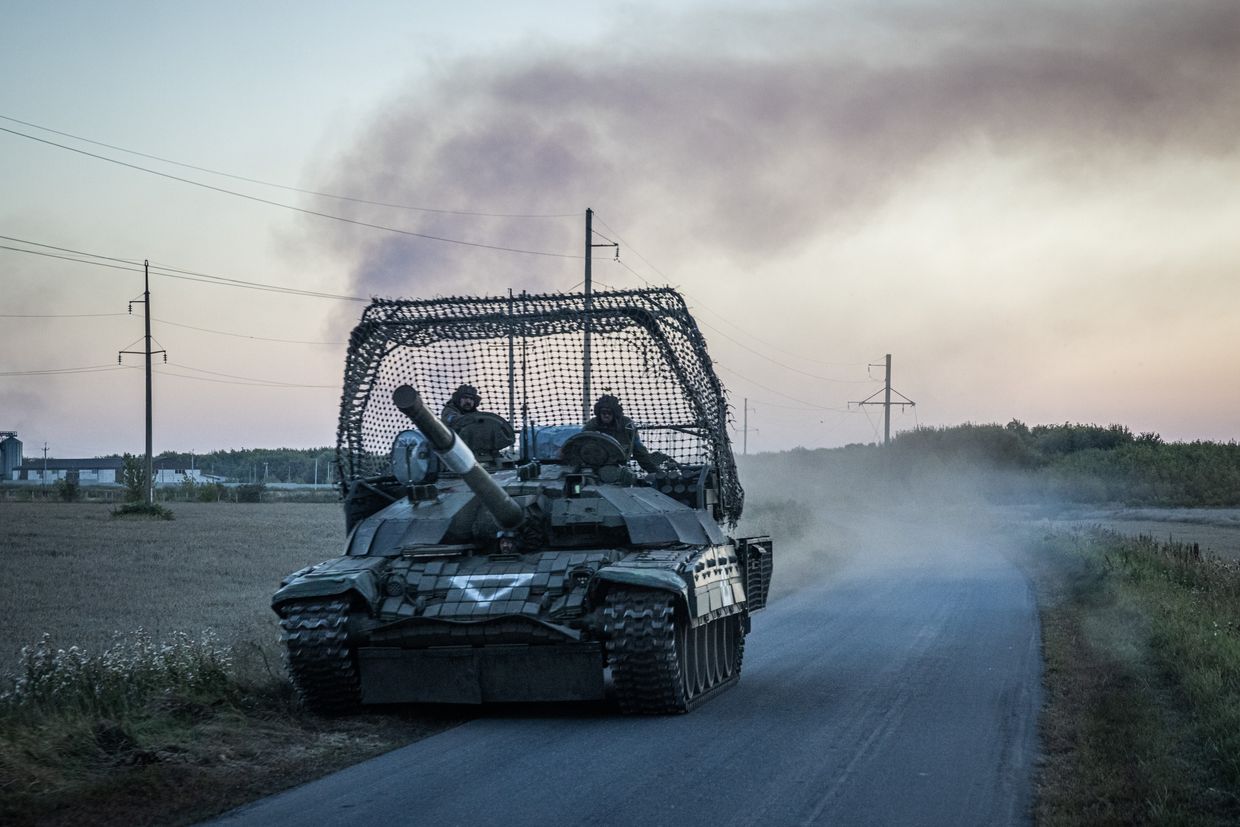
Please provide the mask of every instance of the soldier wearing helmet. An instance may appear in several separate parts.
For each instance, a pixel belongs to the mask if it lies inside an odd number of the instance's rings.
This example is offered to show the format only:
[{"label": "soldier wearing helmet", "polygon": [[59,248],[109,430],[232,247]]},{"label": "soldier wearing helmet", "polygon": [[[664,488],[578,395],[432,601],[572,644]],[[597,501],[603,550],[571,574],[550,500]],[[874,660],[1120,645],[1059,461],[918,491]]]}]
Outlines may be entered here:
[{"label": "soldier wearing helmet", "polygon": [[644,471],[651,472],[658,470],[658,463],[641,442],[636,427],[631,420],[623,415],[621,404],[615,396],[603,395],[596,402],[593,409],[594,415],[583,427],[584,432],[598,432],[614,438],[621,446],[626,459],[633,458]]},{"label": "soldier wearing helmet", "polygon": [[453,420],[463,414],[476,412],[480,403],[480,397],[475,387],[468,384],[462,384],[455,391],[449,401],[445,404],[440,417],[445,423],[451,426]]},{"label": "soldier wearing helmet", "polygon": [[473,385],[461,384],[443,408],[441,419],[461,437],[480,462],[491,468],[500,460],[500,452],[512,445],[515,437],[511,424],[503,418],[493,413],[479,410],[480,396]]}]

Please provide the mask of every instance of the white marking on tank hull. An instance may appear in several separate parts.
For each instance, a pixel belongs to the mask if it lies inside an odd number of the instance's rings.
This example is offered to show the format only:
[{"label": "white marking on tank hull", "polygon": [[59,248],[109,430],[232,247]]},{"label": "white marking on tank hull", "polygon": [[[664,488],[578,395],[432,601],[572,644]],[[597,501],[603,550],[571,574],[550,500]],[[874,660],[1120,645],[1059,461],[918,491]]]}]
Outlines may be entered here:
[{"label": "white marking on tank hull", "polygon": [[[533,572],[515,573],[478,574],[451,576],[451,587],[462,589],[467,599],[478,604],[485,605],[495,601],[506,599],[514,589],[528,584],[534,576]],[[488,593],[484,594],[480,589],[485,589]]]}]

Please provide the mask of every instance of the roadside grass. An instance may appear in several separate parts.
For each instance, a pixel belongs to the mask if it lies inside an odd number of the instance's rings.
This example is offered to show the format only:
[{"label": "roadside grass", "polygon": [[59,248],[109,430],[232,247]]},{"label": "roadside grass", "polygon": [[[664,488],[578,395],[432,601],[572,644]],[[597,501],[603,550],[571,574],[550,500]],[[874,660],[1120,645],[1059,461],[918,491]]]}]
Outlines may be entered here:
[{"label": "roadside grass", "polygon": [[1046,534],[1038,541],[1029,566],[1040,593],[1045,657],[1046,708],[1042,719],[1044,761],[1040,772],[1036,820],[1042,825],[1109,824],[1222,825],[1240,823],[1240,577],[1237,564],[1201,556],[1194,546],[1097,531]]},{"label": "roadside grass", "polygon": [[109,504],[0,502],[0,598],[7,607],[5,644],[0,653],[0,824],[79,825],[188,824],[389,750],[460,722],[461,711],[408,708],[326,720],[300,710],[283,670],[276,618],[269,608],[270,596],[286,573],[339,554],[343,536],[339,504],[177,503],[174,521],[113,519]]},{"label": "roadside grass", "polygon": [[270,681],[256,686],[237,679],[230,653],[207,634],[197,640],[181,635],[160,644],[141,634],[122,638],[99,654],[52,648],[46,639],[22,652],[19,675],[0,699],[0,822],[9,825],[76,825],[189,824],[399,746],[453,724],[453,720],[403,713],[323,720],[299,711],[286,682]]}]

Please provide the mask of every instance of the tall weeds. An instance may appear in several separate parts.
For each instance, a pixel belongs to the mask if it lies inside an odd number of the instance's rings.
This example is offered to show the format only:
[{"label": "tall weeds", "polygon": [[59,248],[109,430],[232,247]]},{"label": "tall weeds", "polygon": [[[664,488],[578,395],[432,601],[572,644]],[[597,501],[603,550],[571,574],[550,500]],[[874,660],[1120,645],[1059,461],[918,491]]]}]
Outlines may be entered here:
[{"label": "tall weeds", "polygon": [[1240,803],[1240,563],[1202,555],[1194,544],[1158,542],[1148,537],[1124,538],[1106,532],[1103,539],[1108,548],[1107,560],[1128,588],[1141,595],[1151,622],[1151,645],[1159,667],[1177,688],[1182,708],[1188,712],[1206,761],[1235,799]]},{"label": "tall weeds", "polygon": [[74,645],[67,649],[55,647],[50,636],[45,634],[38,644],[21,649],[16,677],[9,690],[0,695],[0,710],[6,716],[78,715],[99,718],[122,718],[145,705],[154,696],[168,693],[192,697],[227,694],[234,685],[232,653],[219,645],[211,631],[195,639],[184,633],[175,633],[163,642],[155,642],[145,631],[139,630],[129,636],[116,635],[113,644],[100,653],[91,655]]},{"label": "tall weeds", "polygon": [[1203,555],[1196,546],[1097,530],[1077,535],[1051,534],[1041,544],[1039,587],[1047,670],[1048,705],[1043,717],[1044,761],[1037,821],[1046,825],[1089,823],[1229,825],[1240,822],[1240,564]]}]

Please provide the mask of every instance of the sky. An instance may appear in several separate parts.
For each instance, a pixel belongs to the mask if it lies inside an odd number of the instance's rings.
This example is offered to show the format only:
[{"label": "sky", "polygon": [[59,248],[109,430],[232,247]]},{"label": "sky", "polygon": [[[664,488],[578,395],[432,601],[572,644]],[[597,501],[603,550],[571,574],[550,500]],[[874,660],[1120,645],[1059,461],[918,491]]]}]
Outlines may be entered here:
[{"label": "sky", "polygon": [[602,249],[592,266],[595,289],[672,285],[686,295],[735,408],[735,446],[753,452],[881,440],[882,408],[853,404],[882,392],[885,356],[891,353],[893,389],[917,405],[892,410],[892,430],[992,422],[1120,424],[1172,440],[1236,440],[1240,423],[1240,6],[1230,0],[987,3],[980,0],[747,4],[695,2],[569,3],[71,2],[7,3],[0,39],[0,237],[0,320],[0,431],[16,431],[29,456],[86,457],[145,449],[142,357],[143,320],[141,262],[148,259],[155,349],[155,452],[334,445],[347,336],[369,299],[581,289],[585,208],[621,255]]}]

